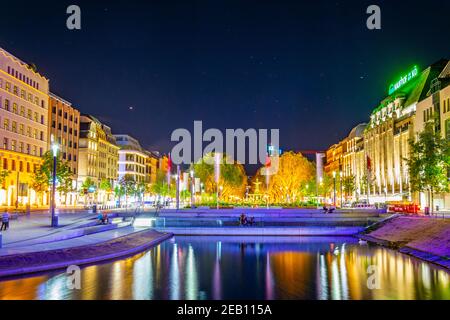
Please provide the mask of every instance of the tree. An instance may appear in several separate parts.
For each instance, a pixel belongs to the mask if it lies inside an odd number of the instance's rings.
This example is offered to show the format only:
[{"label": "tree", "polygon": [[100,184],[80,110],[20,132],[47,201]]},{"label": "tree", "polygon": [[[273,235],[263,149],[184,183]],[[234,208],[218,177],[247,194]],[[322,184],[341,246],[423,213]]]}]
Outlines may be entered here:
[{"label": "tree", "polygon": [[342,185],[342,188],[346,198],[352,194],[356,189],[356,176],[354,175],[343,176],[341,181]]},{"label": "tree", "polygon": [[416,140],[410,139],[409,143],[410,149],[409,158],[405,159],[407,162],[409,172],[411,192],[428,192],[428,204],[431,209],[433,208],[433,194],[448,191],[449,189],[449,182],[447,174],[450,162],[450,141],[441,137],[439,132],[435,128],[435,122],[427,122],[423,131],[419,133]]},{"label": "tree", "polygon": [[[49,150],[42,157],[42,161],[41,165],[37,168],[36,172],[34,172],[31,184],[32,188],[39,194],[41,194],[46,191],[48,191],[52,183],[53,173],[53,156]],[[69,166],[66,162],[61,160],[60,155],[58,155],[57,159],[56,168],[57,190],[60,194],[66,194],[73,190],[72,185],[72,181],[73,175]]]},{"label": "tree", "polygon": [[80,188],[80,194],[85,196],[85,204],[86,202],[86,196],[90,195],[96,191],[96,185],[94,181],[89,177],[87,177],[83,182]]},{"label": "tree", "polygon": [[5,189],[5,184],[6,180],[10,174],[11,172],[8,170],[3,169],[1,170],[0,171],[0,187],[1,189]]},{"label": "tree", "polygon": [[120,185],[125,196],[126,206],[127,208],[128,206],[128,196],[136,194],[136,182],[133,176],[128,174],[127,174],[121,178],[119,182]]},{"label": "tree", "polygon": [[220,198],[223,200],[232,197],[243,197],[247,183],[247,178],[244,167],[236,161],[232,161],[226,154],[221,154],[220,173],[219,181],[217,186],[215,179],[214,158],[214,154],[207,154],[192,166],[196,177],[204,184],[205,191],[208,193],[215,194],[217,190],[217,187],[221,187]]},{"label": "tree", "polygon": [[101,190],[105,192],[106,196],[106,200],[109,200],[109,194],[113,192],[113,190],[112,183],[107,179],[102,179],[99,185],[99,190]]},{"label": "tree", "polygon": [[313,179],[315,171],[314,169],[314,165],[300,153],[290,151],[284,153],[279,157],[278,164],[278,170],[274,174],[270,176],[269,184],[267,192],[272,200],[276,202],[295,202],[300,200],[304,194],[303,188],[306,188],[306,184]]}]

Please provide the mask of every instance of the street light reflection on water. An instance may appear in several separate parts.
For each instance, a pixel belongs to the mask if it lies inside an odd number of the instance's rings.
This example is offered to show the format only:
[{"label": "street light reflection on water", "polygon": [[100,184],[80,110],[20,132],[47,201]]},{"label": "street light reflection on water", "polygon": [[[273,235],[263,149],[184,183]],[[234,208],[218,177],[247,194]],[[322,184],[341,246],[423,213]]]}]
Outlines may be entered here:
[{"label": "street light reflection on water", "polygon": [[[290,238],[280,237],[260,238],[238,237],[175,237],[144,253],[125,259],[83,268],[81,274],[81,289],[68,289],[66,275],[63,271],[0,282],[0,299],[7,299],[161,299],[334,299],[339,300],[358,299],[450,299],[450,274],[444,270],[391,250],[375,246],[360,246],[353,238]],[[379,289],[368,289],[368,266],[376,266]]]}]

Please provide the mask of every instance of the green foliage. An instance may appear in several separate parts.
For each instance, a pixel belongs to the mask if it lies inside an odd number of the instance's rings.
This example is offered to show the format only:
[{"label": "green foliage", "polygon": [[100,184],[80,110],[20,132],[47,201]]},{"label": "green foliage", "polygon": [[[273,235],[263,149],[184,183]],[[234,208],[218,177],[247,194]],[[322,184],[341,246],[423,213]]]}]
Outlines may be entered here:
[{"label": "green foliage", "polygon": [[102,180],[99,185],[99,189],[104,191],[107,192],[112,192],[112,186],[111,182],[107,179],[102,179]]},{"label": "green foliage", "polygon": [[3,169],[1,170],[0,171],[0,188],[4,189],[5,188],[5,184],[4,186],[6,180],[10,174],[11,172],[8,170]]},{"label": "green foliage", "polygon": [[348,175],[350,176],[346,176],[342,177],[342,182],[341,180],[342,185],[342,189],[346,197],[352,194],[356,189],[356,176],[354,175]]},{"label": "green foliage", "polygon": [[[53,163],[53,157],[49,150],[43,156],[41,165],[36,171],[33,175],[33,179],[31,185],[33,189],[37,192],[43,192],[48,190],[51,185],[52,181]],[[57,158],[56,169],[57,187],[57,191],[64,194],[72,191],[72,173],[70,168],[66,162],[61,160],[59,154]]]},{"label": "green foliage", "polygon": [[[221,155],[220,173],[219,184],[222,188],[221,194],[221,198],[225,198],[231,196],[235,196],[242,197],[245,192],[245,188],[247,184],[247,179],[244,167],[240,164],[234,161],[231,161],[225,153]],[[217,185],[215,179],[214,160],[214,154],[207,154],[205,156],[192,166],[196,178],[199,178],[204,185],[205,191],[212,194],[216,192]]]},{"label": "green foliage", "polygon": [[94,181],[89,177],[87,177],[82,184],[80,188],[80,193],[84,195],[86,194],[96,192],[91,190],[95,190],[96,185]]},{"label": "green foliage", "polygon": [[435,131],[435,127],[433,122],[427,122],[423,131],[419,133],[416,142],[412,139],[409,141],[410,149],[409,159],[405,159],[408,165],[411,189],[413,191],[421,192],[425,191],[436,192],[444,192],[449,190],[449,181],[447,175],[447,170],[449,170],[450,160],[450,143],[448,140],[441,138],[440,133]]}]

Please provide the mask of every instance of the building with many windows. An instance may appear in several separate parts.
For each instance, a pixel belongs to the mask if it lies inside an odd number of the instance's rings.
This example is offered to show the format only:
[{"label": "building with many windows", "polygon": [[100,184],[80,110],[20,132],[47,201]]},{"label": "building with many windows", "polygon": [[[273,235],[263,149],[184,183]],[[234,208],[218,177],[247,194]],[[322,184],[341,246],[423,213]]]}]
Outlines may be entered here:
[{"label": "building with many windows", "polygon": [[102,182],[107,181],[112,189],[117,182],[118,176],[118,154],[119,148],[116,144],[110,128],[91,115],[81,115],[80,120],[79,157],[78,181],[79,187],[89,178],[95,185],[94,190],[97,196],[97,201],[104,203],[106,201],[110,200],[110,195],[112,190],[100,190]]},{"label": "building with many windows", "polygon": [[78,160],[79,158],[78,153],[80,122],[80,113],[77,109],[73,107],[71,103],[64,99],[50,92],[49,97],[49,104],[48,113],[49,125],[48,127],[49,131],[48,148],[53,143],[58,143],[60,155],[62,161],[66,162],[70,168],[73,175],[73,184],[72,186],[75,191],[57,199],[59,203],[67,205],[75,205],[77,201],[77,194]]},{"label": "building with many windows", "polygon": [[0,47],[0,160],[3,179],[0,191],[0,205],[17,206],[29,204],[36,205],[48,202],[45,195],[41,197],[31,188],[33,172],[40,163],[40,157],[48,150],[48,118],[49,80],[37,72],[36,66],[24,62]]},{"label": "building with many windows", "polygon": [[[450,92],[449,79],[449,60],[443,59],[420,71],[416,65],[401,77],[389,87],[387,97],[375,108],[370,117],[370,121],[364,129],[360,128],[338,144],[331,146],[327,152],[327,158],[326,171],[330,172],[336,170],[342,171],[343,176],[351,174],[355,176],[355,186],[354,199],[370,197],[370,202],[401,201],[419,201],[418,197],[411,192],[407,163],[407,159],[409,155],[409,140],[415,138],[424,127],[424,123],[433,119],[434,114],[439,115],[438,128],[442,133],[442,137],[447,137],[447,127],[450,114],[447,100]],[[450,202],[447,195],[437,195],[440,200],[437,200],[441,208],[450,208]],[[420,202],[423,207],[423,196],[420,196]],[[368,194],[365,186],[370,185]]]},{"label": "building with many windows", "polygon": [[[442,137],[450,141],[450,61],[448,61],[440,74],[432,80],[430,87],[424,99],[417,103],[416,114],[414,121],[414,132],[416,137],[424,128],[426,123],[436,120],[438,126],[435,126],[435,130],[440,132]],[[450,193],[434,194],[434,204],[442,208],[450,208]],[[426,200],[425,194],[416,195],[421,204],[425,204]],[[448,175],[450,180],[450,169]]]},{"label": "building with many windows", "polygon": [[126,176],[131,176],[136,182],[149,183],[149,177],[147,174],[147,160],[149,156],[147,152],[141,146],[137,140],[129,135],[123,134],[114,135],[117,143],[120,147],[119,154],[118,169],[118,173],[119,181]]}]

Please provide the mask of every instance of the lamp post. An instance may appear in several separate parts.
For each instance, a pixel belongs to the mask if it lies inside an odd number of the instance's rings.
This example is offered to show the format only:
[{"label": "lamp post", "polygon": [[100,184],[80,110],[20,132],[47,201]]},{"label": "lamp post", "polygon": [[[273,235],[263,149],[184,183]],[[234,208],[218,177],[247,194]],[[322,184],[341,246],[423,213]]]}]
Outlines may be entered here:
[{"label": "lamp post", "polygon": [[217,201],[217,209],[219,209],[219,198],[221,197],[223,189],[223,186],[221,186],[218,188]]},{"label": "lamp post", "polygon": [[57,143],[53,143],[52,145],[53,161],[52,184],[51,205],[51,226],[54,227],[58,227],[58,216],[55,211],[56,203],[55,195],[56,187],[57,159],[57,155],[59,147]]},{"label": "lamp post", "polygon": [[334,207],[336,207],[336,173],[337,172],[333,171],[333,186],[334,190],[333,199],[334,199],[333,202]]},{"label": "lamp post", "polygon": [[194,196],[195,192],[194,177],[194,171],[192,170],[190,171],[191,181],[191,208],[195,207],[194,206]]},{"label": "lamp post", "polygon": [[343,191],[342,178],[342,174],[343,173],[339,172],[340,184],[340,205],[341,209],[343,205]]}]

